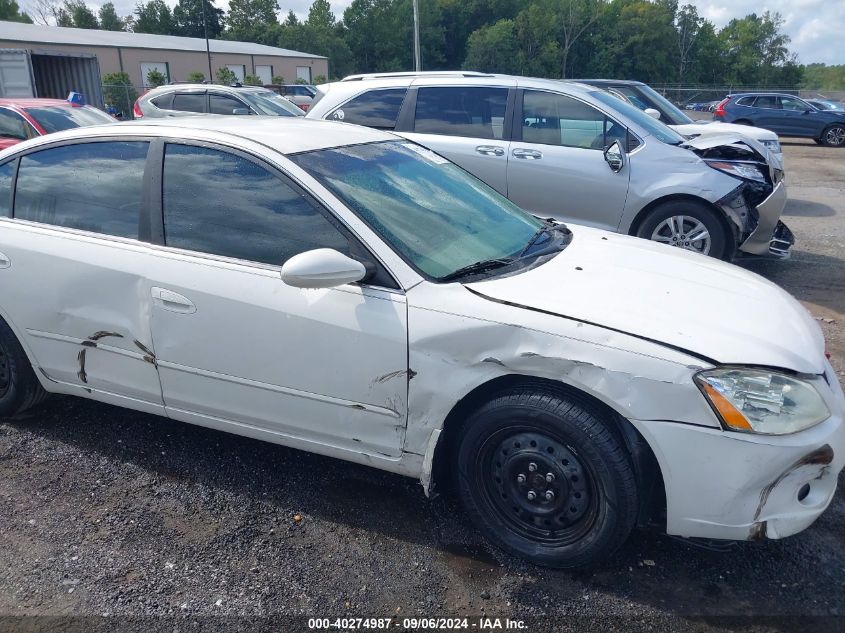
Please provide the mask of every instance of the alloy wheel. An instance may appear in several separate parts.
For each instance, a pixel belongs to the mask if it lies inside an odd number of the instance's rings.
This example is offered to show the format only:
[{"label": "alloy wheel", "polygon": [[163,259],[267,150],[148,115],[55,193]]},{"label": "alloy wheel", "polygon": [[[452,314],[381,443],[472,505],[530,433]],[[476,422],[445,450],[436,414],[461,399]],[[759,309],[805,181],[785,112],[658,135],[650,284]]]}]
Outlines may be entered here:
[{"label": "alloy wheel", "polygon": [[598,491],[589,466],[578,457],[574,450],[547,434],[531,429],[510,427],[488,438],[477,461],[478,481],[483,482],[483,498],[511,531],[520,536],[548,546],[565,546],[576,542],[590,531],[598,515]]},{"label": "alloy wheel", "polygon": [[673,215],[660,222],[655,228],[651,236],[651,240],[687,250],[694,251],[705,255],[709,254],[711,246],[711,236],[706,226],[699,220],[694,217],[683,215]]},{"label": "alloy wheel", "polygon": [[828,145],[837,147],[845,144],[845,127],[839,126],[835,126],[828,129],[825,134],[825,140]]}]

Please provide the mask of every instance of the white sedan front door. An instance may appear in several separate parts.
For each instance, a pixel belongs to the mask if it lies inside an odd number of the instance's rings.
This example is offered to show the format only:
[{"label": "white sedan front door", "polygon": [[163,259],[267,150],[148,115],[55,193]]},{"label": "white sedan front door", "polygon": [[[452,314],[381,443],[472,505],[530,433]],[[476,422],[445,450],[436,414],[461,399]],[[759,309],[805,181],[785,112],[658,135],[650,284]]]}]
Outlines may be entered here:
[{"label": "white sedan front door", "polygon": [[401,291],[352,284],[330,289],[304,290],[285,285],[280,278],[280,265],[291,256],[315,248],[332,248],[349,253],[354,247],[324,209],[285,178],[248,156],[224,149],[173,143],[165,145],[162,192],[165,243],[147,271],[153,304],[152,329],[166,410],[171,417],[219,428],[233,424],[323,445],[392,457],[400,455],[406,420],[408,376],[406,300]]}]

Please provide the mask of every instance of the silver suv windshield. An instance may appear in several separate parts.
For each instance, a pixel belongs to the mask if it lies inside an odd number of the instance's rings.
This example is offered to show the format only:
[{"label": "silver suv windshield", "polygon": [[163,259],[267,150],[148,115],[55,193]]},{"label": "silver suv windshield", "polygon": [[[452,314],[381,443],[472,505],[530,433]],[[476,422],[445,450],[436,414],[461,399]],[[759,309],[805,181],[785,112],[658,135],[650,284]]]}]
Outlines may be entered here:
[{"label": "silver suv windshield", "polygon": [[238,93],[238,95],[249,103],[260,114],[274,116],[304,116],[303,111],[289,100],[269,90],[246,90]]},{"label": "silver suv windshield", "polygon": [[638,108],[603,90],[598,90],[590,93],[593,97],[604,105],[619,113],[624,118],[631,120],[647,132],[662,142],[672,145],[681,145],[686,139],[663,123],[653,118]]},{"label": "silver suv windshield", "polygon": [[561,250],[569,240],[565,227],[551,226],[525,212],[494,190],[452,163],[427,149],[410,142],[391,141],[314,151],[290,156],[293,161],[312,175],[342,200],[412,266],[427,277],[439,281],[447,281],[507,266],[513,269],[528,265],[532,259],[528,255],[539,255]]}]

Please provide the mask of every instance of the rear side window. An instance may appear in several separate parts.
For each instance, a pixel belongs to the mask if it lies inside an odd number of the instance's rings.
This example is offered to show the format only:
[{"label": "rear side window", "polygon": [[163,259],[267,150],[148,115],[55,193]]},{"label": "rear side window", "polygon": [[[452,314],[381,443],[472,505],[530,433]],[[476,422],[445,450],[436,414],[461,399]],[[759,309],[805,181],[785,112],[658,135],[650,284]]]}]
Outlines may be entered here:
[{"label": "rear side window", "polygon": [[14,160],[0,166],[0,217],[8,217],[10,209],[12,179],[14,171]]},{"label": "rear side window", "polygon": [[736,105],[747,106],[753,106],[755,97],[751,97],[745,96],[747,97],[742,97],[736,100]]},{"label": "rear side window", "polygon": [[206,111],[206,95],[203,93],[178,93],[174,95],[172,107],[173,110],[180,111],[203,113]]},{"label": "rear side window", "polygon": [[504,119],[507,101],[508,90],[504,88],[474,87],[434,87],[418,89],[414,128],[414,132],[489,139],[503,139]]},{"label": "rear side window", "polygon": [[215,94],[209,94],[209,112],[213,114],[220,114],[233,115],[235,109],[248,110],[248,106],[236,99],[225,95]]},{"label": "rear side window", "polygon": [[163,181],[163,198],[165,242],[168,246],[278,266],[294,255],[316,248],[331,248],[349,254],[348,240],[306,197],[276,175],[247,159],[216,149],[168,143],[165,153]]},{"label": "rear side window", "polygon": [[0,138],[23,140],[33,138],[36,134],[31,125],[19,114],[10,110],[4,108],[0,108]]},{"label": "rear side window", "polygon": [[168,93],[151,100],[154,105],[160,109],[172,109],[173,93]]},{"label": "rear side window", "polygon": [[328,115],[328,119],[346,122],[375,128],[393,130],[395,126],[407,89],[402,87],[395,89],[373,90],[359,95],[336,109]]},{"label": "rear side window", "polygon": [[142,186],[148,143],[137,141],[122,141],[78,144],[53,148],[25,155],[21,159],[17,178],[14,209],[15,218],[109,235],[137,239],[142,197]]},{"label": "rear side window", "polygon": [[763,95],[756,97],[754,106],[760,108],[776,109],[780,109],[780,105],[777,96],[769,96]]}]

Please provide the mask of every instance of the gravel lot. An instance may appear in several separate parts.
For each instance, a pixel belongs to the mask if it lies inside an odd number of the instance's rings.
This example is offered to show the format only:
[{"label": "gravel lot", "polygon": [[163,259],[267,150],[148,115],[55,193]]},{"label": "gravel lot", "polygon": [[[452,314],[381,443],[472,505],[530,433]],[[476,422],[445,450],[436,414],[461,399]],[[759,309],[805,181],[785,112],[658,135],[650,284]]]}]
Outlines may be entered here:
[{"label": "gravel lot", "polygon": [[[488,615],[526,619],[528,630],[747,630],[845,630],[845,592],[845,493],[840,491],[827,513],[805,533],[782,541],[738,544],[726,551],[709,551],[648,531],[637,532],[611,562],[591,571],[568,573],[538,569],[503,555],[484,544],[449,499],[426,500],[417,482],[355,465],[82,400],[56,398],[25,420],[0,422],[0,615],[0,630],[126,630],[133,615],[143,630],[186,630],[195,617],[243,616],[203,622],[215,630],[250,630],[256,620],[286,631],[284,616]],[[784,219],[798,237],[792,260],[785,262],[745,261],[742,265],[778,283],[797,296],[822,323],[840,380],[845,378],[845,153],[806,142],[785,143],[790,200]],[[116,617],[86,621],[72,629],[61,619],[14,620],[7,616],[104,616]],[[754,315],[726,314],[726,318],[754,319]],[[305,630],[305,619],[291,628]]]}]

